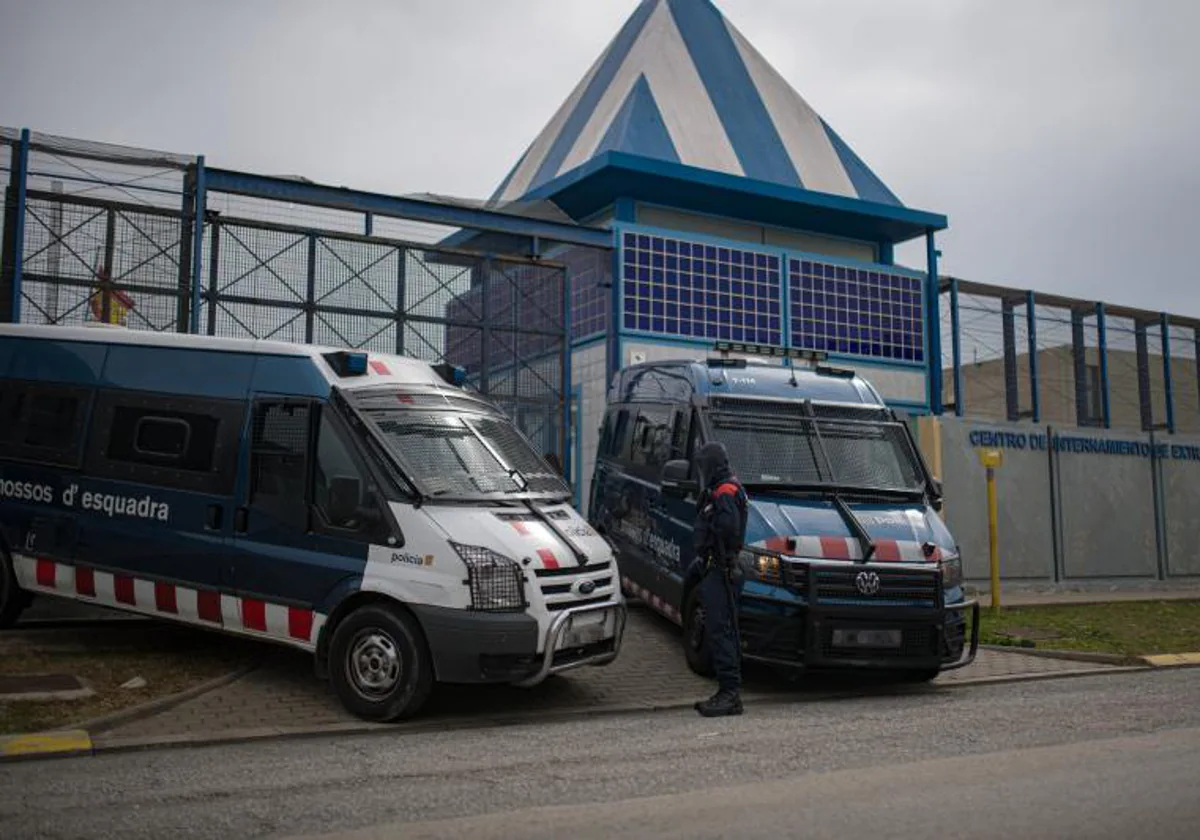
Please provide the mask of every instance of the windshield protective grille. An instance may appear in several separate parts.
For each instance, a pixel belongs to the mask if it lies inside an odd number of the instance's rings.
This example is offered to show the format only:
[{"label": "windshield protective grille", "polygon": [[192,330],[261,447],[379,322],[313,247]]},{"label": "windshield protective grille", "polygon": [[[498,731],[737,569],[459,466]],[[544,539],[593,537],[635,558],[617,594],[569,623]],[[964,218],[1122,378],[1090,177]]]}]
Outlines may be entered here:
[{"label": "windshield protective grille", "polygon": [[849,423],[834,421],[817,421],[823,444],[833,466],[833,482],[850,486],[876,488],[907,488],[920,487],[922,482],[921,474],[914,459],[903,427],[896,425]]},{"label": "windshield protective grille", "polygon": [[378,431],[381,439],[415,480],[433,496],[470,497],[482,494],[527,492],[565,495],[570,492],[565,483],[529,445],[506,418],[421,410],[403,411],[363,412]]},{"label": "windshield protective grille", "polygon": [[[790,485],[829,484],[844,488],[917,492],[923,487],[923,474],[904,427],[896,422],[811,419],[790,411],[790,403],[764,403],[753,404],[754,411],[714,412],[711,416],[714,437],[726,446],[734,469],[742,480],[751,483]],[[723,408],[739,401],[728,401]]]},{"label": "windshield protective grille", "polygon": [[567,489],[563,480],[542,457],[533,451],[514,426],[506,420],[478,418],[470,421],[476,429],[499,453],[502,458],[513,468],[519,471],[529,483],[528,489],[534,492],[565,492]]},{"label": "windshield protective grille", "polygon": [[517,482],[459,417],[424,417],[415,414],[410,420],[387,419],[377,424],[387,444],[415,474],[416,478],[434,495],[472,495],[480,493],[518,492],[521,488]]}]

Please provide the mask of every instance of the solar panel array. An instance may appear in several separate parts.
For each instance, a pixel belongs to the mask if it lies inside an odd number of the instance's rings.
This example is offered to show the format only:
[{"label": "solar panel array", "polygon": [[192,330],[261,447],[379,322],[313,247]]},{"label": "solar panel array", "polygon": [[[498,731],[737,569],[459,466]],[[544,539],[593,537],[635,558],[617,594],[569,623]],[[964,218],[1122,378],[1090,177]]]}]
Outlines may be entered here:
[{"label": "solar panel array", "polygon": [[645,234],[625,233],[623,239],[623,322],[625,329],[692,338],[739,341],[777,345],[782,343],[783,329],[781,283],[781,258],[777,255]]},{"label": "solar panel array", "polygon": [[871,268],[857,268],[794,258],[788,265],[791,296],[791,333],[793,346],[805,349],[918,363],[924,360],[924,332],[922,280],[918,277]]}]

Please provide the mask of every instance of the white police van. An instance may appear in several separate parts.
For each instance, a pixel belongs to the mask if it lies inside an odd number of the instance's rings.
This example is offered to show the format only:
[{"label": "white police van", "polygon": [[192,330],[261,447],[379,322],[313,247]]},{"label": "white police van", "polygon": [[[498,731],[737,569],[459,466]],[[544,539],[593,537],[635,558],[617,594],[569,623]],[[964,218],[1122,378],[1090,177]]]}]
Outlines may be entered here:
[{"label": "white police van", "polygon": [[315,652],[317,667],[349,710],[369,720],[393,720],[417,714],[436,682],[536,684],[559,670],[614,661],[625,626],[625,607],[610,546],[572,509],[568,487],[498,408],[463,388],[463,371],[396,356],[273,342],[130,331],[118,328],[0,325],[0,627],[13,624],[34,595],[67,598],[280,643]]}]

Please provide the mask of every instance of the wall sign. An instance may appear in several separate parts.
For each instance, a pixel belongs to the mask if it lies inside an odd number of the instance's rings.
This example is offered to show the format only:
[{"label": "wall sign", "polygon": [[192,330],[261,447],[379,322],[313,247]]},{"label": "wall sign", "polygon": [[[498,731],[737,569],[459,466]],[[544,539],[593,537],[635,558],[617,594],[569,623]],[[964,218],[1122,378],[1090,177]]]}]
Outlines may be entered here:
[{"label": "wall sign", "polygon": [[1007,430],[973,429],[968,436],[968,444],[975,448],[996,448],[1023,451],[1047,451],[1052,448],[1056,452],[1148,458],[1152,455],[1161,460],[1200,461],[1200,445],[1163,442],[1152,444],[1145,441],[1112,439],[1081,435],[1058,434],[1050,435],[1039,432],[1018,432]]}]

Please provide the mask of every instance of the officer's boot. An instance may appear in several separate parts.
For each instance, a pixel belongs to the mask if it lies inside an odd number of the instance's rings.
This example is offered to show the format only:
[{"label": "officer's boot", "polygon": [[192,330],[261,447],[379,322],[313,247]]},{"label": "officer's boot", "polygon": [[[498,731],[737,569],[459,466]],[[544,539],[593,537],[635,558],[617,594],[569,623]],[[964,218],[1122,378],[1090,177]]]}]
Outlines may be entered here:
[{"label": "officer's boot", "polygon": [[740,715],[744,711],[738,691],[726,689],[720,689],[712,697],[696,704],[695,708],[702,716],[709,717]]}]

